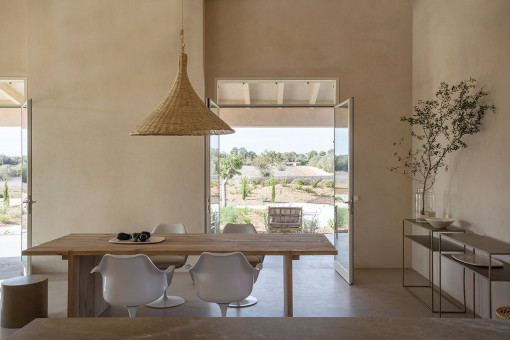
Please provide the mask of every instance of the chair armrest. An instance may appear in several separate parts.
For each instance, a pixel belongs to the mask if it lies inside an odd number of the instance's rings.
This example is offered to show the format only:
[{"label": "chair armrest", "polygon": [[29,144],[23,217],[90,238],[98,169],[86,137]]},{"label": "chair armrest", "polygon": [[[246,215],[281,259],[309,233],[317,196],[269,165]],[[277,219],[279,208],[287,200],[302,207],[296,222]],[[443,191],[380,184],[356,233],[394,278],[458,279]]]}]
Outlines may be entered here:
[{"label": "chair armrest", "polygon": [[262,263],[258,263],[253,269],[253,274],[254,282],[256,282],[260,273],[263,267]]},{"label": "chair armrest", "polygon": [[174,272],[175,271],[175,267],[176,266],[172,265],[167,268],[167,269],[163,271],[165,273],[167,281],[167,284],[170,285],[172,281]]},{"label": "chair armrest", "polygon": [[92,273],[99,272],[101,268],[100,269],[101,265],[100,263],[99,265],[98,265],[92,269],[90,273]]}]

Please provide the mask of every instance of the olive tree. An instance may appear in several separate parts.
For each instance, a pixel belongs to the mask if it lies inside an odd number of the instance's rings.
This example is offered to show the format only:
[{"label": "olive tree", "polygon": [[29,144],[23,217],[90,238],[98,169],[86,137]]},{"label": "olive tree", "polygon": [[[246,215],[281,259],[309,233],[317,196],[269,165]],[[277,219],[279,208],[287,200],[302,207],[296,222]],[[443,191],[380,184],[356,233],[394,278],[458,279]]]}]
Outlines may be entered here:
[{"label": "olive tree", "polygon": [[[495,113],[495,105],[480,104],[481,99],[487,95],[482,89],[476,89],[476,80],[472,78],[451,86],[443,81],[435,94],[436,100],[419,100],[411,116],[404,116],[399,119],[411,126],[411,138],[417,140],[417,145],[403,153],[395,152],[394,155],[399,165],[390,168],[390,170],[404,175],[420,183],[423,189],[423,196],[434,184],[439,170],[444,167],[445,171],[449,171],[446,159],[448,154],[467,147],[465,137],[479,132],[482,125],[482,120],[488,110]],[[424,214],[425,204],[425,199],[420,211]],[[393,146],[401,145],[404,138],[399,142]]]},{"label": "olive tree", "polygon": [[236,153],[225,157],[220,160],[220,174],[222,181],[222,200],[223,206],[226,206],[226,186],[229,180],[235,175],[239,175],[241,171],[239,171],[242,167],[244,162],[243,155]]}]

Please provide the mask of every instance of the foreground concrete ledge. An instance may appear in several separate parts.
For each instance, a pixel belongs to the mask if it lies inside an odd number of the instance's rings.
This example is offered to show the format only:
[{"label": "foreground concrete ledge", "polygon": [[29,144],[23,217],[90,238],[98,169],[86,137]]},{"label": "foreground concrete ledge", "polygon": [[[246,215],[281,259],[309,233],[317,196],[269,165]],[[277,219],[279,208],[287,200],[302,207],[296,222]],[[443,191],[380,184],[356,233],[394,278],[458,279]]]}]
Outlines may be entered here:
[{"label": "foreground concrete ledge", "polygon": [[89,340],[100,339],[137,339],[141,338],[156,339],[321,339],[461,339],[510,339],[510,322],[503,320],[471,319],[404,318],[239,318],[129,318],[85,318],[63,319],[37,319],[7,338],[11,340],[24,339],[71,339],[76,340],[85,339]]}]

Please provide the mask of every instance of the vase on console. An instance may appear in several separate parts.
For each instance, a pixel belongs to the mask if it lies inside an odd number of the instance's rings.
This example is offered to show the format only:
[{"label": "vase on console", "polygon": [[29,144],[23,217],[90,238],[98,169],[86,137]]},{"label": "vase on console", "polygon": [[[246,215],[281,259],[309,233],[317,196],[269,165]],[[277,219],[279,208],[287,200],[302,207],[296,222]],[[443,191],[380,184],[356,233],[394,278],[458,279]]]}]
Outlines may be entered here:
[{"label": "vase on console", "polygon": [[426,218],[435,217],[436,212],[435,209],[435,195],[432,191],[428,190],[425,193],[421,187],[416,193],[415,203],[415,217],[418,222],[426,222]]}]

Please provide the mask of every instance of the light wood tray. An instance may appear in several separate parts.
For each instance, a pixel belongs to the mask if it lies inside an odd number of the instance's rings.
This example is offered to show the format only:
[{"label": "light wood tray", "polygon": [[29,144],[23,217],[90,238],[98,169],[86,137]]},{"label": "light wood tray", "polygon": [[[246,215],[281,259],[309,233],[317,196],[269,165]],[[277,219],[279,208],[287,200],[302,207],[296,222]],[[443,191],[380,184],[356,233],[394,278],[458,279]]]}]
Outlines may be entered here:
[{"label": "light wood tray", "polygon": [[163,237],[159,237],[153,236],[155,237],[152,237],[148,240],[144,242],[134,242],[130,240],[118,240],[117,238],[113,238],[109,240],[109,243],[120,244],[128,244],[132,245],[134,244],[138,245],[147,244],[151,244],[160,243],[164,241],[166,239]]}]

